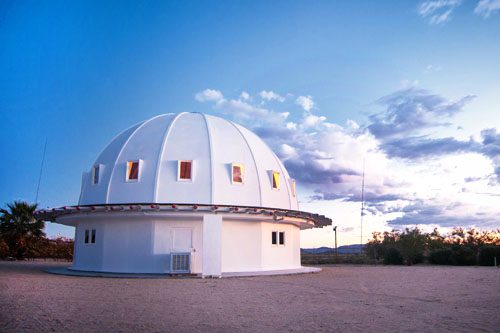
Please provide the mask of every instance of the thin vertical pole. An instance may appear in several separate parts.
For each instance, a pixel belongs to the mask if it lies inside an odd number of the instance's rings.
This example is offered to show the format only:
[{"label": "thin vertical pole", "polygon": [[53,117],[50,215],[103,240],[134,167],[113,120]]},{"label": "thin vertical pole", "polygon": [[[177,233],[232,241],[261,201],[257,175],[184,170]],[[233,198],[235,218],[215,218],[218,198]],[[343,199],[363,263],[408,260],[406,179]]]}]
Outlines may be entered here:
[{"label": "thin vertical pole", "polygon": [[363,226],[364,206],[364,194],[365,174],[365,159],[363,159],[363,165],[362,184],[361,203],[361,212],[360,227],[361,225],[360,239],[361,251],[363,248]]},{"label": "thin vertical pole", "polygon": [[337,225],[334,229],[335,233],[335,253],[337,257],[338,255],[337,240]]},{"label": "thin vertical pole", "polygon": [[45,159],[47,143],[47,138],[46,136],[43,153],[41,165],[40,169],[38,182],[36,192],[35,203],[38,203],[39,190],[40,186],[43,169]]}]

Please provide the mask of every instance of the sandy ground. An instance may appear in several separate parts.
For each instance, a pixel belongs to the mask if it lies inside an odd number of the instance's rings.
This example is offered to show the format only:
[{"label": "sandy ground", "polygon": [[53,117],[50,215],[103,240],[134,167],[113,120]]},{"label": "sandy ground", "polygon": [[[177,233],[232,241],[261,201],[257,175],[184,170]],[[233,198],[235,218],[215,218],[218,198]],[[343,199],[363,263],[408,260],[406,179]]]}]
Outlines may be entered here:
[{"label": "sandy ground", "polygon": [[423,266],[404,267],[366,266],[325,266],[322,273],[286,276],[215,279],[189,279],[185,278],[137,279],[74,277],[48,274],[41,270],[69,263],[18,262],[0,262],[0,332],[29,331],[159,331],[191,332],[195,331],[323,331],[334,332],[371,331],[375,332],[408,331],[500,332],[500,270],[492,267],[445,267]]}]

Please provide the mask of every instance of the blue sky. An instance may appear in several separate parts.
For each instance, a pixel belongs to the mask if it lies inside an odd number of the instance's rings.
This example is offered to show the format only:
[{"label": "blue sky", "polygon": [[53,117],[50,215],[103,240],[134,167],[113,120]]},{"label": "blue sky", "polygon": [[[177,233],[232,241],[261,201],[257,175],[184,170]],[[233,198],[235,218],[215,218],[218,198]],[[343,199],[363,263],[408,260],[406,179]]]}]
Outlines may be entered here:
[{"label": "blue sky", "polygon": [[[101,149],[120,131],[137,122],[166,112],[198,111],[228,117],[256,131],[273,147],[300,185],[302,209],[322,212],[334,218],[341,228],[344,243],[355,242],[359,231],[359,192],[363,157],[367,164],[367,208],[364,233],[411,225],[447,228],[458,225],[490,229],[500,227],[500,152],[500,1],[437,0],[433,1],[344,1],[223,1],[215,2],[185,1],[132,2],[118,1],[1,1],[0,6],[0,148],[5,162],[0,164],[0,202],[34,199],[45,137],[48,145],[39,198],[41,207],[77,204],[82,172],[88,170]],[[303,232],[303,246],[329,245],[332,233],[326,229]],[[71,235],[73,230],[52,224],[47,227],[49,235]],[[308,177],[300,175],[305,167]]]}]

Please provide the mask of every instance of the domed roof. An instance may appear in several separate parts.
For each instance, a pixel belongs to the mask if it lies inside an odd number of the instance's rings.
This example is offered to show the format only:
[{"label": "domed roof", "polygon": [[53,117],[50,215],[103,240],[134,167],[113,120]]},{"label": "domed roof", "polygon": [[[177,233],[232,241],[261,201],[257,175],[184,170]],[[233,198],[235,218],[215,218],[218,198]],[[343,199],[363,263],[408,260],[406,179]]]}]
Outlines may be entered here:
[{"label": "domed roof", "polygon": [[181,113],[160,115],[130,127],[114,138],[101,153],[88,173],[83,176],[79,205],[139,203],[182,203],[265,207],[298,210],[298,204],[295,191],[295,184],[278,158],[268,146],[255,134],[242,126],[218,117],[197,113]]}]

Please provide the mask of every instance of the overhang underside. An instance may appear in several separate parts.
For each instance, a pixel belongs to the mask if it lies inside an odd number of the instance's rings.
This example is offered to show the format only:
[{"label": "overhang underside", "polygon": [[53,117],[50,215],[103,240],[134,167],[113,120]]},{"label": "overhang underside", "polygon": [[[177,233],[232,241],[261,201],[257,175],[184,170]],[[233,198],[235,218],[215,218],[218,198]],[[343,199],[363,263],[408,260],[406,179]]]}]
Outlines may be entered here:
[{"label": "overhang underside", "polygon": [[165,204],[149,203],[129,203],[125,204],[107,204],[93,205],[67,206],[35,211],[35,218],[47,221],[56,222],[61,217],[68,217],[72,215],[85,213],[86,214],[111,212],[116,212],[175,213],[179,214],[186,213],[207,213],[248,215],[256,217],[260,215],[267,218],[272,218],[277,221],[285,219],[302,220],[310,227],[307,228],[324,227],[332,224],[332,219],[322,215],[293,210],[263,207],[224,205],[190,204],[164,203]]}]

